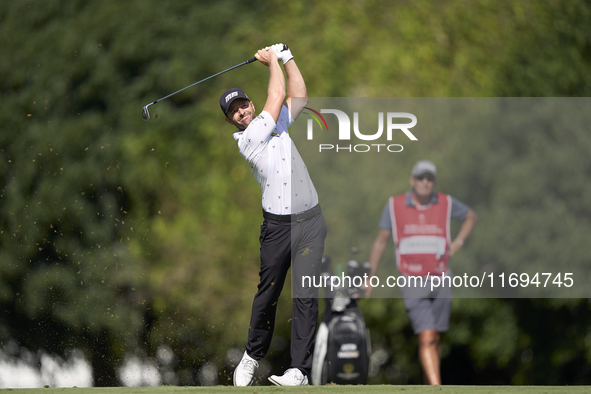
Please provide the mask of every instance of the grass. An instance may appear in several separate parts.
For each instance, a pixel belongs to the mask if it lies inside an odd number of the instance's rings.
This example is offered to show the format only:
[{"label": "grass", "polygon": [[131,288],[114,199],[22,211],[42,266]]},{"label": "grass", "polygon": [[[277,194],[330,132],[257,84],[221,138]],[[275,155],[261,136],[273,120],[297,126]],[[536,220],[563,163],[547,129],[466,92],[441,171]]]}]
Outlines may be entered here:
[{"label": "grass", "polygon": [[342,393],[347,394],[384,394],[388,393],[411,394],[426,393],[449,394],[530,394],[591,393],[591,386],[407,386],[385,385],[349,386],[327,385],[324,386],[286,387],[266,386],[254,386],[242,388],[229,386],[189,387],[164,386],[156,387],[116,388],[54,388],[32,389],[0,389],[0,393],[29,394],[79,394],[83,393],[96,394],[204,394],[208,393],[221,394],[295,393],[324,394]]}]

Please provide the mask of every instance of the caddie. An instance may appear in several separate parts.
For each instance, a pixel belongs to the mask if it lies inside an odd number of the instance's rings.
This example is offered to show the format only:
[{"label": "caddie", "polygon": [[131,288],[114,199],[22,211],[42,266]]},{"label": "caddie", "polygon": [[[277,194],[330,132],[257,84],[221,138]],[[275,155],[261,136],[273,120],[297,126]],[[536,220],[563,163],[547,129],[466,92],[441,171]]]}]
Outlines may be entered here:
[{"label": "caddie", "polygon": [[[433,192],[437,177],[437,167],[429,160],[420,160],[413,166],[410,179],[411,190],[406,193],[390,197],[383,211],[378,234],[373,243],[369,259],[372,267],[370,276],[375,276],[381,259],[390,239],[394,241],[397,267],[402,275],[427,278],[429,276],[451,275],[447,261],[460,250],[471,233],[477,221],[477,214],[465,204],[446,194]],[[412,328],[419,341],[419,358],[428,384],[441,385],[440,366],[440,333],[448,331],[452,304],[451,287],[432,287],[408,286],[401,289],[404,303]],[[452,219],[463,223],[455,239],[451,242],[450,225]],[[368,286],[365,297],[371,296],[372,288]]]}]

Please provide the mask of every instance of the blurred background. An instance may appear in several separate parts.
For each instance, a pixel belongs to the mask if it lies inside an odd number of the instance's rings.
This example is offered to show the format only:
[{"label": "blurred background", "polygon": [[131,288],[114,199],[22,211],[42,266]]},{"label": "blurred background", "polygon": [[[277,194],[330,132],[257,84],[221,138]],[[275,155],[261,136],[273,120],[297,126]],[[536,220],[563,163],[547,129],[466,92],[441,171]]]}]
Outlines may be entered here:
[{"label": "blurred background", "polygon": [[[345,2],[217,1],[72,1],[64,2],[5,2],[0,8],[0,374],[0,387],[17,387],[16,380],[38,386],[198,385],[231,384],[231,373],[243,350],[258,273],[260,190],[239,153],[218,105],[219,96],[227,87],[242,87],[260,110],[265,103],[268,71],[257,62],[229,72],[150,107],[151,121],[143,121],[140,108],[154,100],[252,57],[257,49],[276,42],[288,43],[313,97],[587,97],[591,90],[591,4],[583,0],[543,1],[349,1]],[[456,259],[457,264],[514,263],[539,260],[565,267],[589,263],[588,242],[591,231],[591,134],[586,123],[567,128],[553,127],[456,135],[451,131],[424,135],[423,151],[397,155],[393,164],[375,170],[392,178],[390,194],[406,192],[410,170],[416,159],[429,158],[441,169],[439,189],[470,205],[481,217],[474,233]],[[588,299],[541,299],[455,299],[450,330],[442,339],[442,377],[444,384],[497,384],[560,385],[591,384],[591,305]],[[369,384],[422,384],[416,343],[400,299],[374,299],[359,302],[374,343]],[[367,225],[340,239],[331,238],[331,227],[346,226],[338,217],[328,215],[327,251],[345,251],[358,246],[360,260],[366,260],[387,194],[378,194],[368,207]],[[287,287],[282,297],[272,349],[258,371],[264,385],[268,373],[280,373],[289,366],[290,293]],[[335,182],[345,195],[356,185]],[[323,169],[326,173],[343,171],[337,165]],[[85,381],[70,381],[64,376],[80,376]]]}]

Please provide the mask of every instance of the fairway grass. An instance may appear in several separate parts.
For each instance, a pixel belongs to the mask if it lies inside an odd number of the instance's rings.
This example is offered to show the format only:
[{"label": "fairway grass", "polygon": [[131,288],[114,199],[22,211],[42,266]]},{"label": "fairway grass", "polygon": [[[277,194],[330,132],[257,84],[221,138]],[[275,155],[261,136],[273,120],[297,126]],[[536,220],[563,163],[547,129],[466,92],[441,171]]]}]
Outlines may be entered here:
[{"label": "fairway grass", "polygon": [[226,386],[192,387],[162,386],[158,387],[116,388],[54,388],[32,389],[0,389],[0,393],[29,394],[80,394],[84,393],[95,394],[204,394],[208,393],[217,394],[244,394],[273,393],[308,393],[312,394],[337,393],[352,394],[356,393],[381,394],[391,393],[410,394],[426,393],[449,394],[528,394],[591,393],[591,386],[412,386],[378,385],[352,386],[327,385],[321,386],[287,387],[265,386],[238,387]]}]

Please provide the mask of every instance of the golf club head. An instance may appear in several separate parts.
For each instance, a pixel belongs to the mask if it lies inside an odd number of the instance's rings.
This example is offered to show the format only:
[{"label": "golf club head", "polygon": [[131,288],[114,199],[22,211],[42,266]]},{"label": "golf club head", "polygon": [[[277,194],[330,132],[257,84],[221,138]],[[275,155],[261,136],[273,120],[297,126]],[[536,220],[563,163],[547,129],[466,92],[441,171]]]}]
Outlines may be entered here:
[{"label": "golf club head", "polygon": [[149,112],[148,110],[148,106],[151,104],[147,104],[149,105],[144,106],[142,110],[142,115],[145,120],[149,120],[150,118]]}]

